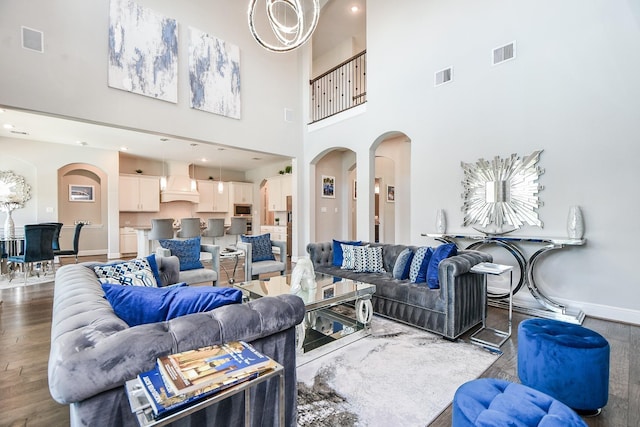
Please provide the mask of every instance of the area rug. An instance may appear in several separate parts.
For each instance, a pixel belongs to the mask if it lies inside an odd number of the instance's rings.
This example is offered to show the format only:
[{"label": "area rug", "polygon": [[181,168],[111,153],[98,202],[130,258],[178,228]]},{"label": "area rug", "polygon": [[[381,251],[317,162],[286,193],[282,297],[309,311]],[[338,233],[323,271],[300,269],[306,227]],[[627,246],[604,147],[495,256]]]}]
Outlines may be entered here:
[{"label": "area rug", "polygon": [[452,402],[455,391],[460,385],[481,375],[500,356],[461,340],[453,342],[415,328],[375,316],[370,335],[327,354],[298,366],[298,427],[321,426],[427,426]]},{"label": "area rug", "polygon": [[7,274],[5,274],[0,276],[0,290],[10,289],[41,284],[49,283],[53,283],[55,279],[53,274],[49,271],[46,275],[40,274],[40,276],[33,275],[28,277],[26,283],[24,279],[24,273],[20,272],[16,272],[14,277],[10,282]]}]

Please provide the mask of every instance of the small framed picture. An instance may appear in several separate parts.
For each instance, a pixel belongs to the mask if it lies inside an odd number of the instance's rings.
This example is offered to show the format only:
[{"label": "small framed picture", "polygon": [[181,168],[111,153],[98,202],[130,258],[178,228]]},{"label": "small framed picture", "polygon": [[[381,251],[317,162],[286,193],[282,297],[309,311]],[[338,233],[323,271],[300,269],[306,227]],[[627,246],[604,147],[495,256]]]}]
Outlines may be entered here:
[{"label": "small framed picture", "polygon": [[335,285],[333,284],[331,285],[329,285],[322,288],[322,291],[323,299],[328,299],[334,297],[335,293]]},{"label": "small framed picture", "polygon": [[389,203],[395,202],[395,186],[389,185],[387,185],[387,202],[391,202]]},{"label": "small framed picture", "polygon": [[357,182],[355,179],[353,182],[353,200],[357,200]]},{"label": "small framed picture", "polygon": [[90,185],[69,185],[69,201],[76,202],[94,202],[95,200],[94,186]]},{"label": "small framed picture", "polygon": [[331,176],[322,175],[322,197],[327,198],[335,198],[335,177]]}]

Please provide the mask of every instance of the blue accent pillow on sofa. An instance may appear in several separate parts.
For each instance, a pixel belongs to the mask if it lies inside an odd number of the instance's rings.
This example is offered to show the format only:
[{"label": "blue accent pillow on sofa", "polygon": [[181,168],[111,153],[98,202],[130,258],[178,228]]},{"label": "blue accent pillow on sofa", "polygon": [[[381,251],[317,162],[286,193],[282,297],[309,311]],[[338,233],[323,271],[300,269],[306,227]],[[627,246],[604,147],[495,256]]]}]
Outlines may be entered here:
[{"label": "blue accent pillow on sofa", "polygon": [[408,279],[411,262],[415,253],[409,248],[404,248],[397,257],[393,268],[392,277],[395,279],[404,280]]},{"label": "blue accent pillow on sofa", "polygon": [[265,233],[265,234],[254,236],[241,235],[241,241],[243,242],[252,244],[252,261],[254,262],[258,261],[275,260],[275,256],[274,256],[271,242],[270,233]]},{"label": "blue accent pillow on sofa", "polygon": [[343,263],[343,252],[341,244],[357,246],[361,246],[363,242],[359,241],[341,241],[333,239],[332,248],[333,257],[332,262],[333,266],[341,267]]},{"label": "blue accent pillow on sofa", "polygon": [[441,261],[449,257],[457,255],[457,249],[456,245],[451,243],[452,244],[444,244],[437,247],[434,252],[429,263],[427,273],[427,285],[432,289],[438,289],[439,285],[438,266]]},{"label": "blue accent pillow on sofa", "polygon": [[105,296],[112,306],[116,315],[122,319],[131,327],[137,325],[165,321],[188,314],[209,311],[220,306],[242,302],[242,293],[239,289],[227,288],[177,286],[158,288],[131,286],[126,286],[114,284],[102,284]]},{"label": "blue accent pillow on sofa", "polygon": [[201,240],[199,236],[194,238],[184,239],[162,239],[158,241],[162,247],[171,251],[171,255],[174,255],[178,257],[180,266],[180,271],[183,271],[203,268],[203,265],[200,260],[200,252]]}]

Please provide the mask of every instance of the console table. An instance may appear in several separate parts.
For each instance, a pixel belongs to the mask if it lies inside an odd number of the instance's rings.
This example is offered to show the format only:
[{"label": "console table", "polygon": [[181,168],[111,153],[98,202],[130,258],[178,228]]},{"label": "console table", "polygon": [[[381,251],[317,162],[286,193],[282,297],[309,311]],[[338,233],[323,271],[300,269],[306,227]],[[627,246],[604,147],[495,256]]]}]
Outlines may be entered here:
[{"label": "console table", "polygon": [[[549,252],[569,246],[581,246],[586,243],[586,239],[577,239],[546,237],[531,237],[500,235],[461,234],[445,234],[423,233],[422,236],[429,237],[444,243],[453,243],[457,245],[456,240],[473,240],[465,249],[479,249],[484,246],[497,246],[506,249],[514,258],[520,268],[520,277],[517,284],[513,289],[513,294],[517,293],[525,283],[532,295],[543,308],[535,307],[522,304],[514,304],[512,309],[524,313],[579,324],[583,322],[585,314],[582,310],[570,308],[549,298],[538,286],[535,280],[535,267],[540,258]],[[490,305],[507,308],[507,303],[503,300],[508,297],[509,293],[489,294]],[[544,246],[527,258],[517,244],[520,243],[540,244]]]}]

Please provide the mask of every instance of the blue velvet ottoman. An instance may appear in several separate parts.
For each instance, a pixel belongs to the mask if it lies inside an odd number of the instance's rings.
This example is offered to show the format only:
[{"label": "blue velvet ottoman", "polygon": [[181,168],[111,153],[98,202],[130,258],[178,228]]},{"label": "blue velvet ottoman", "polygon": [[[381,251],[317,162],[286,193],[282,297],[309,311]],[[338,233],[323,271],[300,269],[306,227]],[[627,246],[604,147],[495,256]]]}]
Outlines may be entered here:
[{"label": "blue velvet ottoman", "polygon": [[502,427],[506,426],[521,427],[539,426],[544,427],[582,427],[587,425],[574,411],[559,401],[541,392],[526,386],[499,379],[484,378],[468,382],[459,387],[455,394],[453,403],[452,426],[457,427],[473,426],[478,427]]},{"label": "blue velvet ottoman", "polygon": [[537,318],[524,320],[518,327],[518,373],[521,383],[552,396],[582,414],[596,414],[607,404],[608,398],[610,346],[606,339],[596,332],[582,326],[554,320]]}]

